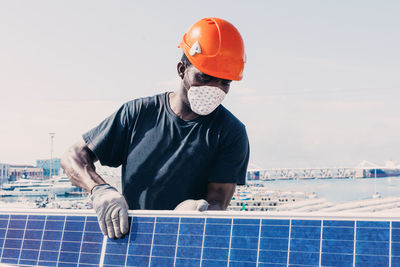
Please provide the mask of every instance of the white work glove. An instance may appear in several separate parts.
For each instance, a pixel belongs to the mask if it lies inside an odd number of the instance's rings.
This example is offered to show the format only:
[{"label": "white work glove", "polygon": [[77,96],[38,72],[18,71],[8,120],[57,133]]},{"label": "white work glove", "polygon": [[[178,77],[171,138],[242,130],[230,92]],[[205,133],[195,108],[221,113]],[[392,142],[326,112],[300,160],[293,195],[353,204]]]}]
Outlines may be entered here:
[{"label": "white work glove", "polygon": [[99,225],[101,230],[104,235],[108,235],[109,238],[120,238],[124,235],[128,233],[129,229],[128,218],[128,206],[125,199],[115,188],[108,184],[102,184],[94,187],[91,192],[91,199],[98,218]]},{"label": "white work glove", "polygon": [[174,210],[182,210],[191,211],[189,210],[196,211],[204,211],[208,209],[209,204],[206,200],[202,199],[198,200],[189,199],[180,203]]}]

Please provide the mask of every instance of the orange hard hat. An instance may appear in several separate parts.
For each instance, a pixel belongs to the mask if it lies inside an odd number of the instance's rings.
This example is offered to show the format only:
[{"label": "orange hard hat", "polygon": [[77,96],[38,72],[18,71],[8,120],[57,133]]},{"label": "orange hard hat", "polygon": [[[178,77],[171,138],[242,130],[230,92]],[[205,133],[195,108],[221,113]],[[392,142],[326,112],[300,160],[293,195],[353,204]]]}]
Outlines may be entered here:
[{"label": "orange hard hat", "polygon": [[218,18],[208,17],[201,20],[192,25],[184,35],[178,47],[182,48],[185,54],[194,67],[206,74],[219,78],[230,80],[241,80],[244,67],[245,59],[244,43],[238,30],[232,24],[225,20]]}]

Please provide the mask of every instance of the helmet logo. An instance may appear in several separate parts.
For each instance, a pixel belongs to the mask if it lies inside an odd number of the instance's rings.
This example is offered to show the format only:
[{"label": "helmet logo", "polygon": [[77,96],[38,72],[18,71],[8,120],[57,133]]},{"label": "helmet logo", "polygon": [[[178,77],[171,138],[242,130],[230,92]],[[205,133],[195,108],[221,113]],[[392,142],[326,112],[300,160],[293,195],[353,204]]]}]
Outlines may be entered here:
[{"label": "helmet logo", "polygon": [[201,54],[201,49],[200,45],[198,41],[197,40],[191,48],[189,52],[190,56],[193,56],[197,54]]}]

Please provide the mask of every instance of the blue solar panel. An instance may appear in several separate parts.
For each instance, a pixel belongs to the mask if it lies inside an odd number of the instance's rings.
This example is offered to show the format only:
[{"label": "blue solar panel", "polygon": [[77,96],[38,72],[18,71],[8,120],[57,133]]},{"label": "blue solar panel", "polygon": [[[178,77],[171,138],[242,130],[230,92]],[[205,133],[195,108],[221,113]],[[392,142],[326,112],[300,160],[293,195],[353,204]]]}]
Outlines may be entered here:
[{"label": "blue solar panel", "polygon": [[174,216],[172,212],[168,215],[150,216],[143,215],[131,217],[131,233],[122,239],[108,239],[102,237],[95,215],[66,215],[0,214],[0,262],[28,266],[164,266],[381,266],[400,266],[400,221],[363,221],[349,218],[345,220],[321,219],[269,219],[266,215],[259,218],[247,218],[243,215],[222,218],[206,214],[192,217],[184,217]]},{"label": "blue solar panel", "polygon": [[101,252],[103,241],[103,237],[98,226],[96,216],[75,216],[33,215],[0,215],[0,216],[0,243],[1,263],[34,266],[32,265],[49,266],[90,266],[99,266]]}]

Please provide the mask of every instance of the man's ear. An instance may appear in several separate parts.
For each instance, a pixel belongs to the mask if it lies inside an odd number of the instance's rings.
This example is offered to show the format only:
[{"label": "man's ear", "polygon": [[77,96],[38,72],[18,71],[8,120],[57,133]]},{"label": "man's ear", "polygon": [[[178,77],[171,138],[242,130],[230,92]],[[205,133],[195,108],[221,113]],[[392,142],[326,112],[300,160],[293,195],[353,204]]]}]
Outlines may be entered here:
[{"label": "man's ear", "polygon": [[184,77],[184,75],[186,68],[183,62],[179,62],[177,65],[177,70],[179,77],[181,77],[182,80]]}]

